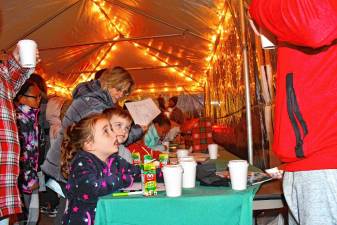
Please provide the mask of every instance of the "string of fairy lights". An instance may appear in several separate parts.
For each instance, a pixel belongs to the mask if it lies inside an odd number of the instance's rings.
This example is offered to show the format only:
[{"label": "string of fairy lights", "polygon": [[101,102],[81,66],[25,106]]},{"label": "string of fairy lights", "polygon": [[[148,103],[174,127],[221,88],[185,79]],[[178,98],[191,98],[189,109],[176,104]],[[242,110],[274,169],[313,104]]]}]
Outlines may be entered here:
[{"label": "string of fairy lights", "polygon": [[[232,5],[230,5],[229,1],[218,1],[217,8],[218,22],[216,32],[212,37],[212,43],[209,47],[210,53],[206,60],[207,62],[205,84],[205,105],[206,115],[215,118],[224,118],[222,119],[218,119],[217,122],[227,124],[237,121],[242,117],[241,113],[232,114],[233,112],[241,112],[241,110],[245,105],[245,93],[243,73],[243,69],[242,46],[240,38],[240,29],[237,23],[238,20]],[[253,94],[255,89],[255,83],[251,82],[251,91]],[[249,58],[253,59],[250,41],[247,42],[250,44]],[[253,77],[253,65],[250,65],[250,76]],[[226,117],[224,116],[234,114],[232,116]],[[253,63],[252,59],[249,63]],[[251,81],[255,80],[251,78]]]},{"label": "string of fairy lights", "polygon": [[[155,53],[150,49],[153,44],[153,40],[151,38],[147,44],[141,44],[134,42],[132,42],[135,47],[142,51],[145,56],[147,56],[159,65],[165,67],[169,67],[168,71],[175,76],[180,77],[191,84],[187,86],[172,86],[166,85],[162,87],[155,86],[153,85],[148,87],[135,89],[134,93],[139,94],[153,94],[159,90],[166,92],[180,92],[186,90],[193,92],[198,92],[203,91],[202,85],[204,81],[202,80],[196,81],[191,73],[189,73],[187,68],[171,67],[173,62],[169,63],[169,57],[161,57],[158,52]],[[130,36],[130,32],[127,23],[113,15],[113,13],[105,0],[93,0],[91,3],[91,11],[93,15],[101,20],[103,26],[107,27],[109,32],[115,37],[112,39],[117,41],[121,38],[127,38]],[[113,59],[114,51],[118,48],[116,43],[109,44],[105,47],[100,49],[94,62],[91,62],[86,69],[88,71],[96,71],[106,67],[110,59]],[[94,78],[95,72],[89,73],[80,73],[77,79],[71,87],[66,87],[60,83],[56,83],[51,81],[47,81],[50,94],[56,93],[60,95],[70,95],[72,89],[80,83]],[[162,45],[156,47],[161,51]],[[177,55],[181,57],[180,53]],[[178,65],[178,62],[174,63]]]}]

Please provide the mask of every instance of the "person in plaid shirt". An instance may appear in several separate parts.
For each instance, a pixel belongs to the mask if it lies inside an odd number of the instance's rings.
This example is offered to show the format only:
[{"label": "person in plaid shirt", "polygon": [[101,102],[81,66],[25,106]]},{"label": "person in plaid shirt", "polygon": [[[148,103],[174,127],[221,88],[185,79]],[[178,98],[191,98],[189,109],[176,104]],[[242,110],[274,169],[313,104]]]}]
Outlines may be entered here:
[{"label": "person in plaid shirt", "polygon": [[21,213],[21,207],[20,194],[18,188],[17,182],[19,174],[19,161],[20,149],[13,101],[14,97],[21,87],[33,72],[35,68],[22,68],[19,64],[18,46],[13,52],[13,55],[8,56],[7,60],[3,60],[0,66],[0,146],[0,223],[4,223],[6,217],[12,214]]}]

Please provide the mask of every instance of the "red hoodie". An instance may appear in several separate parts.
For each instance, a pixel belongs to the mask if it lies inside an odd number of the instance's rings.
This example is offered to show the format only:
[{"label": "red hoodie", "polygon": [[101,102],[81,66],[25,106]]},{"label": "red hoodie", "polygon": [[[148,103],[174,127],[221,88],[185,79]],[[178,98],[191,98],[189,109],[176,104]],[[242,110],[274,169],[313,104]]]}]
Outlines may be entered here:
[{"label": "red hoodie", "polygon": [[299,171],[323,169],[337,169],[337,163],[337,43],[337,0],[252,0],[249,11],[251,16],[258,25],[270,31],[278,38],[278,64],[276,82],[275,124],[273,150],[285,164],[282,168],[287,171]]}]

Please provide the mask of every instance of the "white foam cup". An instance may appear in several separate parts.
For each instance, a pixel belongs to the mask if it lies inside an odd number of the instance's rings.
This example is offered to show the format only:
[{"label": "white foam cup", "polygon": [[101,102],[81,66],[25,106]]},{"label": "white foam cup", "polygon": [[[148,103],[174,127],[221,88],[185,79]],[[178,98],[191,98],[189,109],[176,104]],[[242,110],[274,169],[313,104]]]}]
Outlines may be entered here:
[{"label": "white foam cup", "polygon": [[166,195],[169,197],[176,197],[181,196],[182,192],[182,177],[183,171],[182,166],[178,165],[165,165],[162,169],[163,174],[164,178],[164,182],[166,191]]},{"label": "white foam cup", "polygon": [[27,68],[34,68],[36,65],[36,57],[37,45],[35,41],[26,39],[27,40],[20,40],[18,43],[19,51],[20,63],[22,67]]},{"label": "white foam cup", "polygon": [[189,152],[187,149],[178,149],[177,152],[177,158],[186,157],[188,156]]},{"label": "white foam cup", "polygon": [[183,169],[183,182],[182,187],[185,188],[193,188],[195,187],[196,175],[196,169],[197,163],[193,160],[189,160],[185,159],[185,160],[179,162]]},{"label": "white foam cup", "polygon": [[230,160],[228,164],[230,174],[231,184],[233,190],[245,190],[247,187],[247,182],[248,166],[248,162],[245,160]]},{"label": "white foam cup", "polygon": [[208,147],[209,155],[210,159],[217,159],[218,151],[218,145],[216,144],[209,144]]}]

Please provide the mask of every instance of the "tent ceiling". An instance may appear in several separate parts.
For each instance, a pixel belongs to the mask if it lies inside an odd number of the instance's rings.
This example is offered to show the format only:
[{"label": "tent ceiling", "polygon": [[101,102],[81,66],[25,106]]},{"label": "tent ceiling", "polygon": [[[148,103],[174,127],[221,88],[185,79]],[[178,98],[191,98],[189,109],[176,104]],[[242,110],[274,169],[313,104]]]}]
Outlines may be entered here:
[{"label": "tent ceiling", "polygon": [[221,1],[214,0],[92,0],[25,0],[23,5],[21,0],[0,1],[0,49],[11,49],[18,40],[27,38],[36,40],[39,46],[42,62],[39,70],[47,79],[49,83],[71,88],[79,82],[89,79],[96,70],[106,67],[121,66],[129,69],[135,79],[137,88],[190,87],[197,84],[204,76],[207,65],[205,60],[210,53],[209,46],[212,40],[212,36],[216,30],[218,21],[217,8]]}]

